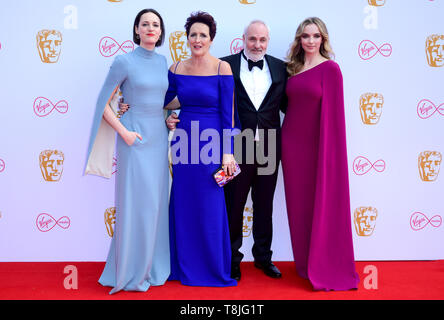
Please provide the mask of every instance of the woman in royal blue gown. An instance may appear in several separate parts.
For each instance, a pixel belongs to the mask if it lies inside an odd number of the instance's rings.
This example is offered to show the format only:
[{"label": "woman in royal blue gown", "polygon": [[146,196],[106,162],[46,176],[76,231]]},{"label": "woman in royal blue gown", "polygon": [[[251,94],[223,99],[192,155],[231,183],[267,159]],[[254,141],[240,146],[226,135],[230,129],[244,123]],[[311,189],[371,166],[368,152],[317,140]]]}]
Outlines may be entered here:
[{"label": "woman in royal blue gown", "polygon": [[173,168],[173,179],[170,197],[170,235],[171,273],[170,280],[179,280],[183,285],[198,286],[234,286],[238,283],[230,278],[231,264],[231,254],[228,223],[223,189],[216,184],[213,174],[221,165],[229,175],[234,171],[233,142],[231,135],[232,130],[235,126],[235,112],[233,100],[234,88],[234,81],[229,64],[210,55],[209,50],[216,31],[216,25],[212,16],[203,12],[197,12],[188,18],[185,28],[192,54],[190,59],[172,65],[169,72],[169,88],[166,95],[165,106],[177,96],[181,106],[179,120],[171,144]]}]

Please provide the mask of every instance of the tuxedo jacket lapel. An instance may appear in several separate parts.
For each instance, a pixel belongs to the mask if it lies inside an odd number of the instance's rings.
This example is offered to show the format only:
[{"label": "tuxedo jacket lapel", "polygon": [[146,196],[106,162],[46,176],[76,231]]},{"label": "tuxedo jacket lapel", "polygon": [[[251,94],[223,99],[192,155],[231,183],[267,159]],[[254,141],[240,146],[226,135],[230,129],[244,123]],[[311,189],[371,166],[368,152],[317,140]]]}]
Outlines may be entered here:
[{"label": "tuxedo jacket lapel", "polygon": [[274,64],[272,60],[268,58],[268,55],[265,55],[264,58],[266,61],[268,65],[268,69],[269,68],[272,81],[272,82],[268,91],[259,108],[258,111],[262,108],[267,105],[269,99],[273,91],[277,81],[276,69]]}]

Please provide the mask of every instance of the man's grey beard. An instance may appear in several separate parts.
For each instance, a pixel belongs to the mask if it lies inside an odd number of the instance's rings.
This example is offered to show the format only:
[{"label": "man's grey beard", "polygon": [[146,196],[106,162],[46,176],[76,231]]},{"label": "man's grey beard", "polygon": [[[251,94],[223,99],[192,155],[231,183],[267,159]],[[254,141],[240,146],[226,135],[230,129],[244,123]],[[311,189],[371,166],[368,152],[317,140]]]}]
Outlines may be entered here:
[{"label": "man's grey beard", "polygon": [[[248,59],[252,60],[254,62],[259,61],[263,59],[266,53],[266,52],[263,51],[261,55],[259,56],[256,54],[252,54],[252,53],[246,50],[244,50],[244,52]],[[254,57],[252,56],[254,55]]]}]

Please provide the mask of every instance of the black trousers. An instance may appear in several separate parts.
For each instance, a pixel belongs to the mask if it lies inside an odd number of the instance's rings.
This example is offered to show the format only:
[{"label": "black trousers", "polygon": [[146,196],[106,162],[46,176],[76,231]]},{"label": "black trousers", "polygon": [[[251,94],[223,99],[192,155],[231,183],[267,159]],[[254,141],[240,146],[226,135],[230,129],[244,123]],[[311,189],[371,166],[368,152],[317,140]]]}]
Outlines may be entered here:
[{"label": "black trousers", "polygon": [[255,142],[254,155],[255,162],[251,164],[239,163],[241,169],[241,173],[224,187],[230,233],[232,256],[232,265],[239,265],[244,255],[238,250],[242,247],[243,233],[243,219],[244,209],[250,189],[253,206],[253,222],[252,231],[254,242],[252,253],[255,260],[262,263],[266,263],[271,261],[272,252],[271,248],[273,228],[272,223],[273,201],[277,180],[280,157],[280,147],[276,154],[274,171],[270,174],[261,174],[259,169],[267,166],[257,162],[256,157],[260,145]]}]

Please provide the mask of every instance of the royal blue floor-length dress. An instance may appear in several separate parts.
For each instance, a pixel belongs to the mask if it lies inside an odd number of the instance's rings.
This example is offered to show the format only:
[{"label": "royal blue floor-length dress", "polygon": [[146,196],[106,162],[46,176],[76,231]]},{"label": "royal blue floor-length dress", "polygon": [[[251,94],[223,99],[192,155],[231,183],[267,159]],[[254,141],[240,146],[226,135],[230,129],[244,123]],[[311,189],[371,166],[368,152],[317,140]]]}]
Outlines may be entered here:
[{"label": "royal blue floor-length dress", "polygon": [[230,278],[231,264],[231,254],[228,221],[223,189],[216,184],[212,174],[220,167],[223,153],[224,137],[231,150],[233,141],[223,131],[229,132],[235,126],[235,110],[233,102],[234,78],[230,75],[195,76],[177,74],[169,71],[169,87],[166,97],[165,106],[177,95],[181,105],[179,120],[171,143],[173,179],[170,196],[170,233],[171,275],[169,280],[179,280],[183,285],[198,286],[211,286],[220,287],[237,285],[236,281]]}]

